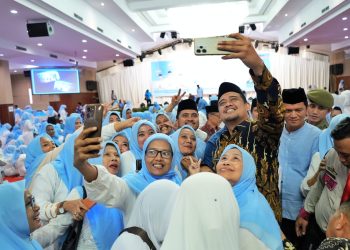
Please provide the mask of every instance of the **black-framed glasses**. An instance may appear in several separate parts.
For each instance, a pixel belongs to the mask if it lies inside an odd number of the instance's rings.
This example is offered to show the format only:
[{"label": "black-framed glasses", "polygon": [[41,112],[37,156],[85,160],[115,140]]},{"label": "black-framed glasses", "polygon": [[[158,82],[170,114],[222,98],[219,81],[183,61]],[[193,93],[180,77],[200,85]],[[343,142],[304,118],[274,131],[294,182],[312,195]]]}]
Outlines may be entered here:
[{"label": "black-framed glasses", "polygon": [[154,158],[158,155],[159,152],[161,156],[161,157],[165,159],[168,159],[172,157],[172,152],[170,151],[165,150],[163,151],[152,149],[148,149],[146,152],[146,156]]},{"label": "black-framed glasses", "polygon": [[35,209],[35,205],[36,205],[35,201],[35,197],[32,195],[31,194],[30,199],[25,205],[27,207],[31,206],[33,210]]}]

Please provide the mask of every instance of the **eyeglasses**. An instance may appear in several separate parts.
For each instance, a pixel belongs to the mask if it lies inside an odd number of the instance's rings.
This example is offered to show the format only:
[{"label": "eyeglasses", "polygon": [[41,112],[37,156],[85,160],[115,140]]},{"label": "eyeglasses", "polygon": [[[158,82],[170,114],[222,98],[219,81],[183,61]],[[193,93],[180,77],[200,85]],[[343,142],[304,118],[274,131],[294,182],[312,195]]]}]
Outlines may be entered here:
[{"label": "eyeglasses", "polygon": [[31,206],[34,211],[35,208],[35,204],[36,206],[35,199],[35,198],[32,194],[30,197],[30,201],[25,204],[26,208],[27,207]]},{"label": "eyeglasses", "polygon": [[153,149],[150,149],[146,151],[146,156],[154,158],[157,157],[158,153],[160,153],[161,157],[165,159],[167,159],[171,158],[172,154],[172,152],[168,151],[161,151]]}]

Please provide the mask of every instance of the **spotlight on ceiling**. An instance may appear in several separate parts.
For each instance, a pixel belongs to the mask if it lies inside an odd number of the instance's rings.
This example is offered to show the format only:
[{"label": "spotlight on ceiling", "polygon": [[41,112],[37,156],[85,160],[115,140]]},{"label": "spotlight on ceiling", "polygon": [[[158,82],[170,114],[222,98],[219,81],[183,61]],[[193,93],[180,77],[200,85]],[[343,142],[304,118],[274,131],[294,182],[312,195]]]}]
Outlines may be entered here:
[{"label": "spotlight on ceiling", "polygon": [[256,48],[258,48],[259,44],[259,42],[260,41],[256,40],[254,46]]},{"label": "spotlight on ceiling", "polygon": [[162,52],[160,48],[158,51],[159,55],[162,55]]},{"label": "spotlight on ceiling", "polygon": [[176,31],[172,31],[171,34],[171,38],[173,39],[177,39],[177,32]]},{"label": "spotlight on ceiling", "polygon": [[254,31],[256,30],[256,25],[254,24],[249,24],[250,28]]},{"label": "spotlight on ceiling", "polygon": [[174,51],[176,50],[175,44],[174,44],[171,46]]}]

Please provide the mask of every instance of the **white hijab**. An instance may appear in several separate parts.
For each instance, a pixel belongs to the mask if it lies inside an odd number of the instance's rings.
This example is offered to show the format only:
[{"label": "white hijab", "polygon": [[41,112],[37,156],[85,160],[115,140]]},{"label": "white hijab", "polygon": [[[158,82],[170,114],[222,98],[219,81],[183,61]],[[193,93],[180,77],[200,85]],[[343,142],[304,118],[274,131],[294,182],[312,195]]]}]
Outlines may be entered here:
[{"label": "white hijab", "polygon": [[161,250],[214,250],[234,250],[239,249],[239,208],[237,202],[232,193],[232,188],[228,181],[219,175],[210,173],[199,173],[195,175],[188,177],[181,185],[170,221],[169,227],[162,246]]},{"label": "white hijab", "polygon": [[[161,244],[163,241],[167,230],[174,205],[179,188],[179,186],[173,182],[168,180],[157,180],[146,187],[139,195],[134,206],[129,220],[125,228],[136,226],[141,228],[146,231],[149,237],[156,249],[160,249]],[[113,246],[112,249],[134,250],[147,249],[146,244],[135,239],[139,236],[129,235],[125,231],[116,241]]]}]

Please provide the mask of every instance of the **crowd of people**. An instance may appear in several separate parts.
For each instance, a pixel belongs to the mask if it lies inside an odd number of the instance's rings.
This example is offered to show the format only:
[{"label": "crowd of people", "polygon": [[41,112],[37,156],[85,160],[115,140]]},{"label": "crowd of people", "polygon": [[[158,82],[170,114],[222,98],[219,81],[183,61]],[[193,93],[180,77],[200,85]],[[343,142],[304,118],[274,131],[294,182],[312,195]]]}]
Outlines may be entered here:
[{"label": "crowd of people", "polygon": [[[2,176],[23,176],[24,180],[11,183],[4,181],[0,185],[0,236],[2,249],[110,249],[133,250],[160,249],[169,250],[294,249],[348,249],[350,245],[350,143],[350,114],[347,110],[347,90],[334,95],[323,89],[313,89],[306,92],[303,88],[281,89],[279,82],[272,75],[256,52],[249,39],[239,34],[231,34],[236,40],[220,42],[217,48],[231,52],[222,59],[240,59],[248,68],[254,83],[256,98],[249,102],[243,90],[232,82],[220,83],[217,95],[211,97],[208,103],[203,96],[203,89],[197,84],[197,99],[185,98],[186,93],[180,90],[167,105],[151,104],[151,92],[145,92],[148,110],[134,113],[132,104],[128,101],[116,110],[115,103],[105,104],[101,137],[90,137],[98,128],[94,127],[84,128],[84,110],[79,103],[75,113],[68,114],[63,103],[57,113],[50,105],[46,111],[37,111],[28,106],[23,109],[16,109],[15,125],[2,124],[0,130],[1,149],[0,154]],[[55,124],[54,119],[59,115],[61,123]]]}]

